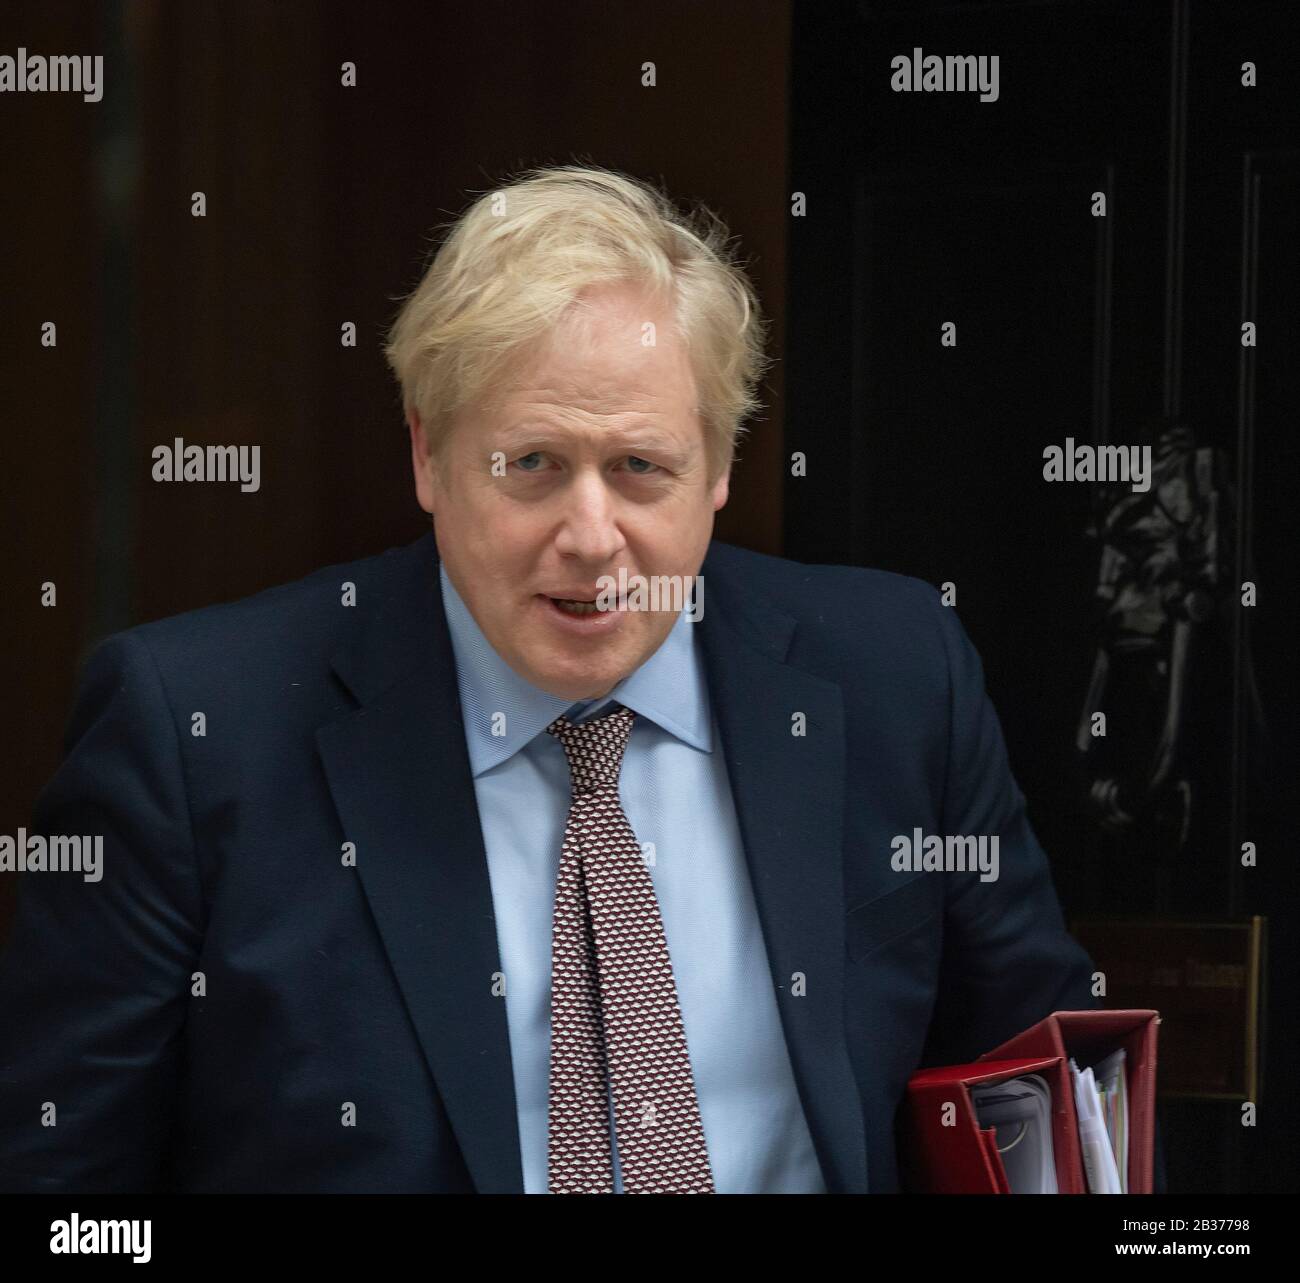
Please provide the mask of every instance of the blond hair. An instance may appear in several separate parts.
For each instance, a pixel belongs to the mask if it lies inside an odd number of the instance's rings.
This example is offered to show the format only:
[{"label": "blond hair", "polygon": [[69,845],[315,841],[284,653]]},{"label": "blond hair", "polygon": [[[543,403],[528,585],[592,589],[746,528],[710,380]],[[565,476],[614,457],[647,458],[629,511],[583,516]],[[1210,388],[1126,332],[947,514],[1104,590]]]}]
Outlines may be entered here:
[{"label": "blond hair", "polygon": [[609,169],[571,165],[532,169],[477,198],[451,225],[414,291],[405,299],[388,335],[384,353],[401,386],[404,413],[416,412],[435,455],[451,416],[490,387],[518,350],[549,333],[585,287],[612,282],[640,283],[672,301],[677,330],[690,357],[713,480],[731,464],[747,418],[759,408],[758,385],[769,363],[763,352],[766,326],[755,290],[732,251],[730,235],[719,217],[702,205],[683,215],[660,189]]}]

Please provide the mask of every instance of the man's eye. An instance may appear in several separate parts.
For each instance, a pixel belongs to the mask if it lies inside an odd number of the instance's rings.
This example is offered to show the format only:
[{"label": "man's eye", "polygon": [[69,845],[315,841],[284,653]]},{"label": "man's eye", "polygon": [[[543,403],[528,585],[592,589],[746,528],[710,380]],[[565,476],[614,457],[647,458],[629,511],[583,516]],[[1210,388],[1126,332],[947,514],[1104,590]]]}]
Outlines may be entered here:
[{"label": "man's eye", "polygon": [[515,461],[517,466],[526,472],[534,472],[539,470],[538,468],[531,466],[529,461],[537,461],[539,464],[543,457],[540,452],[531,452]]},{"label": "man's eye", "polygon": [[[629,456],[628,461],[631,471],[640,475],[645,475],[651,470],[659,466],[651,462],[635,456]],[[633,466],[638,464],[645,465],[643,469]]]}]

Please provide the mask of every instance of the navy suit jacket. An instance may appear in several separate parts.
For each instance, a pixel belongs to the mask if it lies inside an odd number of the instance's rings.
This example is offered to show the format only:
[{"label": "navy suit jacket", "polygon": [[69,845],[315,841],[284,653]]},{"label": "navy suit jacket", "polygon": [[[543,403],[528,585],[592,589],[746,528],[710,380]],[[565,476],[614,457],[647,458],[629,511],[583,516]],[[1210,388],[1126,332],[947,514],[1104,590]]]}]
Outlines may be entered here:
[{"label": "navy suit jacket", "polygon": [[[38,801],[33,832],[103,835],[103,881],[70,872],[24,874],[13,935],[0,969],[0,1180],[6,1190],[123,1191],[522,1192],[522,1178],[504,998],[493,995],[498,952],[489,880],[440,589],[433,534],[413,544],[238,601],[141,626],[107,639],[88,660],[60,768]],[[713,542],[704,563],[705,611],[697,626],[788,1050],[818,1159],[830,1192],[896,1191],[895,1117],[908,1077],[919,1065],[972,1059],[1055,1009],[1091,1007],[1089,957],[1066,932],[1045,857],[1029,827],[977,657],[956,616],[927,584],[879,571],[793,563]],[[1000,835],[1000,878],[891,870],[891,839],[920,827],[927,834]],[[806,735],[791,734],[793,713],[806,715]]]}]

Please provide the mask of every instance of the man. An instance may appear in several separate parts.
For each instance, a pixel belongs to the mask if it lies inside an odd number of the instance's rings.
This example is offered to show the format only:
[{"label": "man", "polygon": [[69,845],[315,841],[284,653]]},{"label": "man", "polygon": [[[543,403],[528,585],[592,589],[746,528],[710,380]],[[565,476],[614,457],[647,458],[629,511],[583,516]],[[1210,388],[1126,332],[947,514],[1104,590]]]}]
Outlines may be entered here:
[{"label": "man", "polygon": [[[683,217],[656,191],[604,170],[537,170],[476,202],[455,226],[394,325],[388,353],[403,388],[417,496],[434,529],[416,544],[232,604],[157,622],[108,639],[89,662],[62,766],[38,803],[36,832],[103,835],[102,879],[29,873],[0,987],[0,1146],[6,1188],[79,1191],[877,1192],[899,1187],[893,1122],[909,1074],[921,1064],[972,1058],[1056,1009],[1090,1006],[1090,961],[1065,932],[1045,858],[1030,831],[975,655],[954,614],[926,584],[875,571],[800,565],[711,542],[740,426],[763,368],[760,312],[719,226]],[[994,858],[941,872],[899,855],[918,832]]]}]

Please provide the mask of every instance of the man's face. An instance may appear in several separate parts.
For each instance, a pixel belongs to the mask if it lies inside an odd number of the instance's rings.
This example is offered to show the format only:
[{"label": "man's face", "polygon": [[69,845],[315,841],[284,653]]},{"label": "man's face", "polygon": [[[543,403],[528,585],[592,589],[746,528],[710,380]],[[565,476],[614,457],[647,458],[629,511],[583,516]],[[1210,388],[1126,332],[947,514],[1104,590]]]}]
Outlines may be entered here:
[{"label": "man's face", "polygon": [[[515,366],[500,391],[456,415],[438,462],[430,456],[415,416],[410,425],[417,494],[422,507],[433,515],[438,550],[451,580],[489,642],[515,672],[545,691],[574,701],[602,696],[656,651],[677,619],[674,610],[615,610],[585,614],[568,613],[555,599],[596,600],[602,576],[695,576],[712,534],[714,513],[728,500],[728,472],[710,483],[703,426],[695,408],[695,384],[687,353],[678,340],[670,308],[654,304],[635,285],[618,284],[590,288],[546,341]],[[646,321],[654,324],[655,345],[643,342]]]}]

